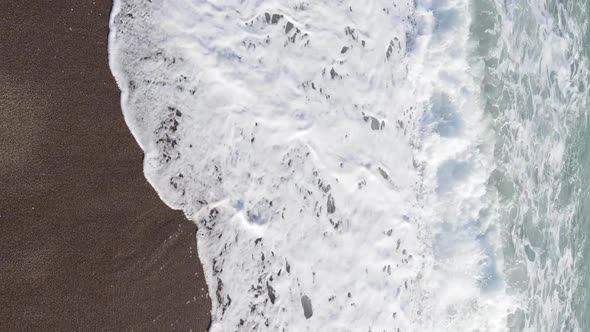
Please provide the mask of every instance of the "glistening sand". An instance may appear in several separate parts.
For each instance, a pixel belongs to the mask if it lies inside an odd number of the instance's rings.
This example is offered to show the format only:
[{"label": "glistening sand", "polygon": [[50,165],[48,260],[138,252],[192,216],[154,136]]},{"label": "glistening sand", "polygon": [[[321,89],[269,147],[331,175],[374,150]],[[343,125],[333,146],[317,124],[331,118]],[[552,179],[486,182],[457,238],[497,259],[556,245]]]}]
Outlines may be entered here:
[{"label": "glistening sand", "polygon": [[108,67],[107,48],[110,1],[32,1],[2,0],[0,7],[0,330],[5,331],[126,331],[205,330],[209,322],[210,301],[202,288],[206,287],[195,251],[195,226],[164,205],[146,182],[141,169],[142,153],[124,123],[117,88]]}]

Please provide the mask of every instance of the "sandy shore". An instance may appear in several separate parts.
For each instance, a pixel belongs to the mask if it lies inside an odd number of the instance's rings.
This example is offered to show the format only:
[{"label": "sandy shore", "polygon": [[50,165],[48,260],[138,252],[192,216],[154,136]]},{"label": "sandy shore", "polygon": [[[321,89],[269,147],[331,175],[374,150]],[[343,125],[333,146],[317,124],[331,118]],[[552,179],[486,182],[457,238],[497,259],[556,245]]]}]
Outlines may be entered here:
[{"label": "sandy shore", "polygon": [[109,70],[107,58],[107,42],[110,1],[87,0],[41,1],[5,0],[0,2],[0,160],[0,325],[2,331],[29,330],[97,330],[204,331],[209,323],[210,302],[195,246],[195,227],[178,212],[170,210],[159,199],[142,175],[142,153],[126,127],[120,110],[118,90]]}]

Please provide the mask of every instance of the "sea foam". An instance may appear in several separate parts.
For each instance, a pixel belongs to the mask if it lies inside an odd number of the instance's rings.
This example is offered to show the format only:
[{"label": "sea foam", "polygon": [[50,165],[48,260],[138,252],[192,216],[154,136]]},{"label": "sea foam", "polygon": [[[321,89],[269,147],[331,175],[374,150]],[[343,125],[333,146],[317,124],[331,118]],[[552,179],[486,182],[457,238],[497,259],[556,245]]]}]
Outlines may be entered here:
[{"label": "sea foam", "polygon": [[212,301],[212,331],[252,330],[285,331],[505,331],[507,315],[516,310],[516,299],[507,294],[503,273],[503,257],[498,237],[496,196],[487,186],[493,168],[494,137],[480,97],[482,64],[468,61],[471,50],[470,32],[471,18],[467,0],[425,1],[217,1],[175,0],[142,2],[118,0],[113,9],[109,47],[111,69],[122,91],[122,105],[127,123],[145,153],[144,174],[167,204],[182,211],[198,225],[198,252],[203,264]]}]

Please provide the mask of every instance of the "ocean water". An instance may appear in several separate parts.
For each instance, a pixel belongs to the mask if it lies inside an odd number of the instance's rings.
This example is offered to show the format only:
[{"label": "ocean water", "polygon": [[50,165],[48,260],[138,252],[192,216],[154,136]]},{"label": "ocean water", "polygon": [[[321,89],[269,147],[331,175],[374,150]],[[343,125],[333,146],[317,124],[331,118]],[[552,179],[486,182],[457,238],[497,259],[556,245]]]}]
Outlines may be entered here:
[{"label": "ocean water", "polygon": [[129,128],[145,153],[144,174],[166,204],[181,210],[198,225],[197,244],[213,303],[211,331],[588,331],[590,327],[590,245],[586,234],[590,234],[590,129],[588,125],[588,2],[547,0],[279,1],[115,0],[109,39],[110,66],[122,92],[122,108]]}]

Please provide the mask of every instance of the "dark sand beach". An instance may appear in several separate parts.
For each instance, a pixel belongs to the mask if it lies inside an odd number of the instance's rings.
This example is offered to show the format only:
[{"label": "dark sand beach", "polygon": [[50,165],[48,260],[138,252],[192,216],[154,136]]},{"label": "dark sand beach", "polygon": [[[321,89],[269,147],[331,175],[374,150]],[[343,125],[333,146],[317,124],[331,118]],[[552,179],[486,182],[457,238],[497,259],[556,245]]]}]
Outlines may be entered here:
[{"label": "dark sand beach", "polygon": [[124,122],[120,107],[118,89],[108,67],[107,42],[110,1],[86,0],[41,1],[2,0],[0,7],[0,331],[104,330],[125,331],[204,331],[209,323],[210,302],[195,245],[195,226],[184,218],[180,212],[171,210],[163,204],[144,178],[142,171],[142,154]]}]

